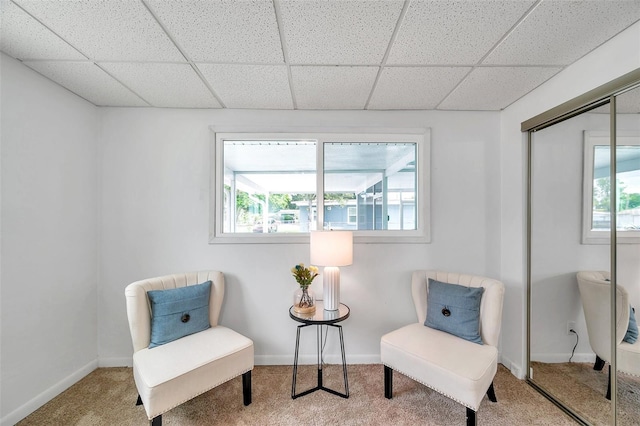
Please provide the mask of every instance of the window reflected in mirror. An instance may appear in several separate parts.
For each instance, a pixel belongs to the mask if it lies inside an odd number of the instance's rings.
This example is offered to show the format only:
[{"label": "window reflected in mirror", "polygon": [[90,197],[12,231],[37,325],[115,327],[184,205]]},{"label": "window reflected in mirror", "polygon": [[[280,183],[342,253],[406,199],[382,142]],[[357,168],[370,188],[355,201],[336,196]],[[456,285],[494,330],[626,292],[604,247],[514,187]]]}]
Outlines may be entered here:
[{"label": "window reflected in mirror", "polygon": [[[611,219],[612,198],[611,194],[611,153],[609,145],[610,136],[608,131],[586,131],[585,135],[584,194],[585,202],[584,206],[583,243],[587,244],[603,242],[608,242]],[[619,238],[628,242],[640,243],[640,133],[632,131],[625,131],[619,130],[617,134],[616,161],[616,206],[617,216],[616,225]]]}]

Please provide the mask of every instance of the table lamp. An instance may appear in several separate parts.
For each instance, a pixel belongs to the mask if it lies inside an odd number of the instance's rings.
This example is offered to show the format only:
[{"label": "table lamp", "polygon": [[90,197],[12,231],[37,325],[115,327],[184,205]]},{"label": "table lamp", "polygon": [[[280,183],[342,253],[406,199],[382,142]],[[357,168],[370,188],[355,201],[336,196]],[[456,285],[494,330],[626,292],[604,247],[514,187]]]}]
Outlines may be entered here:
[{"label": "table lamp", "polygon": [[353,233],[350,231],[310,231],[310,263],[316,266],[324,266],[323,275],[323,302],[325,310],[333,311],[338,310],[340,303],[340,273],[339,266],[344,266],[351,265],[353,261]]}]

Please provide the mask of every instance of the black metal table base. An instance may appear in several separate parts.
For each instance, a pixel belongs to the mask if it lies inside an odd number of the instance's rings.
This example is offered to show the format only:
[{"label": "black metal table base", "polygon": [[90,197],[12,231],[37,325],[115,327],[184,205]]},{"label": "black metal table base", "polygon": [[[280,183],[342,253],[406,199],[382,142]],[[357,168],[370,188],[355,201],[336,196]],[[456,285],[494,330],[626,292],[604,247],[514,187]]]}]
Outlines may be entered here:
[{"label": "black metal table base", "polygon": [[[322,324],[306,324],[304,325],[299,325],[297,331],[292,384],[292,391],[291,395],[293,399],[309,394],[316,391],[321,390],[344,398],[348,398],[349,394],[347,372],[342,326],[333,324],[325,324],[325,325],[337,328],[339,331],[344,381],[344,393],[328,388],[323,385],[322,352]],[[312,325],[316,325],[317,345],[317,365],[318,369],[317,376],[317,386],[296,394],[296,386],[298,363],[300,332],[301,328],[307,327]]]}]

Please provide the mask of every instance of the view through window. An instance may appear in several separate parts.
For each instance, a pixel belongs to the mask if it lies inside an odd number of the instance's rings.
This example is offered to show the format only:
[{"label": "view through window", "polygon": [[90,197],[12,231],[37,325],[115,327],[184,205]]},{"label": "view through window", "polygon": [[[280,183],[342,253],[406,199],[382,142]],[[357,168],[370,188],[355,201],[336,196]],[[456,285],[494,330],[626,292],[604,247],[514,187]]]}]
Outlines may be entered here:
[{"label": "view through window", "polygon": [[218,189],[223,195],[217,199],[217,235],[271,236],[303,234],[316,229],[344,229],[366,232],[412,232],[416,235],[421,221],[419,208],[421,193],[420,185],[428,186],[428,182],[419,182],[420,151],[423,135],[409,135],[269,134],[216,134],[216,168],[222,172],[218,174]]},{"label": "view through window", "polygon": [[337,229],[370,230],[416,230],[416,143],[355,143],[327,143],[324,147],[324,228]]},{"label": "view through window", "polygon": [[316,197],[316,141],[293,140],[224,140],[224,204],[223,233],[289,233],[306,232],[315,229],[315,224],[309,214],[309,210],[300,207],[313,205]]}]

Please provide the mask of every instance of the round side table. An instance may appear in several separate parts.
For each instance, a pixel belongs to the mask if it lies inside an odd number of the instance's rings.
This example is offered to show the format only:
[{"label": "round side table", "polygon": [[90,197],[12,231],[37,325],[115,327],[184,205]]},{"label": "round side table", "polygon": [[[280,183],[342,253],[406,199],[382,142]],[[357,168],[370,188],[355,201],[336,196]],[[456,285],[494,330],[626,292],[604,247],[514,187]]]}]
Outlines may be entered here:
[{"label": "round side table", "polygon": [[[292,305],[289,310],[289,314],[292,319],[303,324],[298,326],[297,330],[291,395],[293,400],[300,397],[319,390],[323,390],[330,393],[344,398],[348,398],[349,394],[347,372],[342,326],[336,323],[344,321],[350,316],[350,308],[346,305],[341,303],[338,310],[332,311],[324,310],[323,305],[321,301],[316,301],[316,312],[304,314],[295,312]],[[339,330],[341,352],[343,369],[344,385],[345,391],[342,393],[323,386],[322,363],[322,344],[323,336],[322,325],[334,327]],[[300,393],[296,395],[296,385],[298,362],[300,335],[300,330],[309,326],[316,326],[317,348],[317,366],[318,370],[317,381],[317,386],[313,388]]]}]

